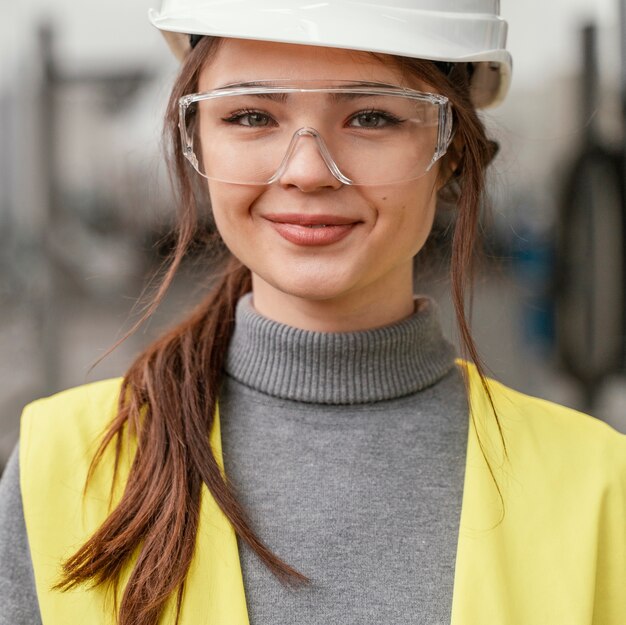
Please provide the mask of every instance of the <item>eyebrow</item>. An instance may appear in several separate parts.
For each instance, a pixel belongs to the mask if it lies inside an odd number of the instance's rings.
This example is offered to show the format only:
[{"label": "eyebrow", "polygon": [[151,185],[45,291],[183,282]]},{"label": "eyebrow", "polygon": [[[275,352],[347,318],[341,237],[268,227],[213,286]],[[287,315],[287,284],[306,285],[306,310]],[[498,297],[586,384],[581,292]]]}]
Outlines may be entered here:
[{"label": "eyebrow", "polygon": [[289,94],[283,93],[253,93],[251,94],[247,94],[247,96],[262,99],[266,99],[283,103],[288,99]]},{"label": "eyebrow", "polygon": [[[331,99],[337,102],[377,96],[373,94],[353,93],[347,92],[345,93],[328,93]],[[247,81],[245,82],[228,84],[218,88],[221,89],[230,89],[244,87],[276,87],[279,86],[270,82]],[[284,103],[291,94],[287,93],[262,93],[248,94],[252,97],[256,97]],[[381,83],[361,82],[351,82],[343,86],[347,89],[354,88],[370,88],[381,87]],[[333,88],[342,88],[341,84]]]}]

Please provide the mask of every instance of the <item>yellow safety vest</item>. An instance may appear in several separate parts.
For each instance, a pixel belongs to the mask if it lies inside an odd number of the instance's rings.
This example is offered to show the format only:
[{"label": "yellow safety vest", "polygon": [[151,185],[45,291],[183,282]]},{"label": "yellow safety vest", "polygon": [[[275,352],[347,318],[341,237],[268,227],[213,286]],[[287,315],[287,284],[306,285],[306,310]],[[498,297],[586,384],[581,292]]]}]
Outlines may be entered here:
[{"label": "yellow safety vest", "polygon": [[[473,366],[468,366],[475,427],[470,423],[452,606],[452,625],[626,625],[626,437],[597,419],[542,400],[526,396],[491,380],[490,384],[508,447],[509,463],[503,461],[499,436],[486,397]],[[22,499],[43,625],[115,624],[110,594],[100,589],[79,589],[63,593],[49,590],[58,579],[61,562],[83,544],[107,516],[114,450],[108,451],[84,499],[83,490],[87,470],[99,437],[115,411],[121,379],[114,379],[78,387],[28,405],[22,416],[20,451]],[[236,533],[206,489],[202,494],[201,517],[195,555],[188,575],[180,625],[249,625]],[[504,498],[505,515],[501,523],[502,505],[477,442],[477,429],[487,450]],[[215,417],[210,443],[222,468],[219,414]],[[133,450],[126,450],[120,476],[125,481]],[[160,622],[173,624],[173,601]]]}]

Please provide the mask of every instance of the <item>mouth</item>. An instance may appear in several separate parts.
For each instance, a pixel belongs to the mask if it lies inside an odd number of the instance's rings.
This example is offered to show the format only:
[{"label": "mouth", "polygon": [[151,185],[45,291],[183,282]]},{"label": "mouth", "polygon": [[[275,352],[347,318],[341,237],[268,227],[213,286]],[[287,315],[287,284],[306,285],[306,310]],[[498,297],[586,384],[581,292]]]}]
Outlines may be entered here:
[{"label": "mouth", "polygon": [[280,223],[289,224],[311,228],[321,228],[333,226],[338,226],[353,225],[361,222],[361,220],[348,217],[328,214],[320,214],[318,215],[308,214],[286,213],[284,214],[270,214],[264,215],[264,218],[275,223]]},{"label": "mouth", "polygon": [[278,214],[263,215],[264,217],[282,238],[298,246],[317,246],[328,245],[339,242],[355,230],[362,221],[335,215]]}]

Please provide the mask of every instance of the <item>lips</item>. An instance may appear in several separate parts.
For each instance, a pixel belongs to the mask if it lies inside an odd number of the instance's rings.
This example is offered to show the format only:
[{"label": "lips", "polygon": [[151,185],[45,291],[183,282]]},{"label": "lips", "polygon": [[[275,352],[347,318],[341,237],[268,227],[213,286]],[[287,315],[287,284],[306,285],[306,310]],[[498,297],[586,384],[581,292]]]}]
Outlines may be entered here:
[{"label": "lips", "polygon": [[328,226],[349,225],[359,223],[360,220],[342,216],[326,214],[321,214],[317,215],[307,214],[286,213],[284,214],[272,214],[264,215],[264,218],[275,223],[282,223],[303,226]]},{"label": "lips", "polygon": [[281,237],[292,243],[302,246],[311,246],[328,245],[340,241],[353,231],[361,221],[341,216],[325,214],[312,215],[308,214],[270,214],[263,216]]}]

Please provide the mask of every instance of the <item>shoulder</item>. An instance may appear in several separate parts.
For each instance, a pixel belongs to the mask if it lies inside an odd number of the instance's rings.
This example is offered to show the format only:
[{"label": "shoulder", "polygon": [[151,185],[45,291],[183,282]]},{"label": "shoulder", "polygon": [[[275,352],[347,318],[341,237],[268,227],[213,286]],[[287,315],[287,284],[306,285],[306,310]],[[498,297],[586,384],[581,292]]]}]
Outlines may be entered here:
[{"label": "shoulder", "polygon": [[522,426],[531,433],[545,437],[547,441],[556,440],[560,448],[581,446],[588,451],[594,450],[601,451],[611,448],[626,454],[626,436],[605,422],[589,414],[540,398],[523,393],[493,380],[489,380],[489,386],[493,389],[496,406],[506,411],[508,425],[514,428],[516,423]]},{"label": "shoulder", "polygon": [[497,425],[499,423],[511,461],[530,463],[569,481],[576,476],[587,481],[608,479],[621,481],[626,490],[626,435],[622,434],[600,419],[568,407],[520,392],[492,379],[487,381],[497,416],[497,423],[485,391],[473,366],[469,365],[470,402],[478,430],[484,432],[489,441],[500,440]]},{"label": "shoulder", "polygon": [[[55,516],[62,534],[64,524],[72,524],[79,528],[84,521],[78,512],[79,494],[83,492],[94,456],[101,444],[104,434],[116,415],[122,382],[121,377],[78,386],[35,401],[27,405],[22,414],[19,449],[20,483],[29,536],[41,529],[41,540],[45,541],[48,531],[45,526]],[[97,501],[108,501],[115,467],[115,446],[108,446],[98,471],[90,483],[90,496]],[[97,523],[92,518],[90,523]]]},{"label": "shoulder", "polygon": [[25,410],[35,410],[65,407],[84,407],[91,406],[95,403],[108,402],[112,399],[116,400],[118,396],[123,378],[117,377],[93,382],[67,389],[46,397],[37,399],[27,405]]},{"label": "shoulder", "polygon": [[83,385],[65,390],[48,397],[37,399],[26,406],[22,414],[20,432],[20,456],[23,464],[30,458],[41,458],[50,454],[51,449],[57,455],[65,450],[79,449],[91,446],[111,421],[116,412],[122,382],[122,378],[113,378]]},{"label": "shoulder", "polygon": [[22,420],[27,419],[53,419],[59,422],[72,419],[78,416],[85,416],[92,413],[97,415],[108,414],[116,407],[123,379],[119,377],[90,383],[64,390],[53,395],[35,400],[24,408]]}]

